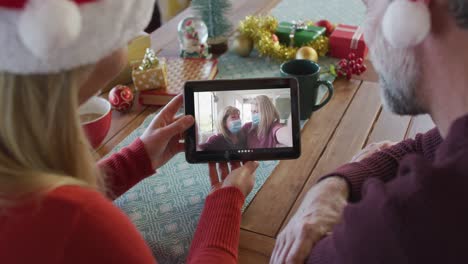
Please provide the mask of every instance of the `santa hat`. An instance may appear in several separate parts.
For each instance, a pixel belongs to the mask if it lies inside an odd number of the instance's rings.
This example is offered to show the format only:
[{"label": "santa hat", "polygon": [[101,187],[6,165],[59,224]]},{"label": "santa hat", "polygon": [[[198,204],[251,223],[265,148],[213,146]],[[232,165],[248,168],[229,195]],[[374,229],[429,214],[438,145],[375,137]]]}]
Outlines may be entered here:
[{"label": "santa hat", "polygon": [[120,48],[124,47],[146,27],[151,17],[155,0],[15,0],[0,0],[0,71],[22,74],[41,74],[58,72],[94,63]]},{"label": "santa hat", "polygon": [[430,0],[393,0],[385,12],[382,23],[384,36],[391,45],[396,48],[407,48],[416,46],[424,41],[430,32],[431,26],[431,17],[429,8]]}]

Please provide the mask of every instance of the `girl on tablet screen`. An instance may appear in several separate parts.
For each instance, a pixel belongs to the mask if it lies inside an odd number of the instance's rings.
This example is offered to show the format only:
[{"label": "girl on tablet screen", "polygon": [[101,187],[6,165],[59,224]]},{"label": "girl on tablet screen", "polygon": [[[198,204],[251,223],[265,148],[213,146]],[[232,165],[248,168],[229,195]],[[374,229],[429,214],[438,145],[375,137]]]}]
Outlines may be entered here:
[{"label": "girl on tablet screen", "polygon": [[292,131],[290,117],[288,120],[288,125],[285,126],[280,123],[280,116],[277,110],[269,98],[265,95],[261,95],[256,97],[254,102],[251,107],[252,118],[252,122],[246,123],[241,130],[246,134],[247,143],[247,147],[251,149],[258,148],[265,148],[288,147],[292,147]]}]

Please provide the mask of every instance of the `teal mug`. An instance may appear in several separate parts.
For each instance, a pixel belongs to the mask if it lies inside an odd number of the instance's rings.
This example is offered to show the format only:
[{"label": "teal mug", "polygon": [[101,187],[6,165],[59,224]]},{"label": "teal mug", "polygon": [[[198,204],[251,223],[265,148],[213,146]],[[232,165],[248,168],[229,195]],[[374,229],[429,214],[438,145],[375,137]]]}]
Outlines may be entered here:
[{"label": "teal mug", "polygon": [[[327,104],[332,98],[334,89],[332,82],[319,80],[320,74],[320,66],[315,62],[308,60],[294,60],[283,63],[280,68],[281,75],[285,77],[293,77],[297,79],[299,84],[300,108],[300,119],[305,120],[309,118],[313,112],[318,110]],[[325,85],[328,89],[328,97],[319,104],[316,103],[319,89],[321,85]]]}]

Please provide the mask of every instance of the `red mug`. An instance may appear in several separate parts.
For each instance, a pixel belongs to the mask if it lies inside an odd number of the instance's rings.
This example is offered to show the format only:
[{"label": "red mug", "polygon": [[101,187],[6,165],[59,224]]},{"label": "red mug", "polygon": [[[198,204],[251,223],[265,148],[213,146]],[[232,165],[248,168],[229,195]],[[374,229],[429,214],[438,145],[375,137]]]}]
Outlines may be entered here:
[{"label": "red mug", "polygon": [[102,98],[98,97],[91,97],[87,102],[80,106],[79,111],[82,126],[92,147],[95,148],[99,147],[107,135],[109,131],[111,123],[112,117],[111,104],[106,100]]}]

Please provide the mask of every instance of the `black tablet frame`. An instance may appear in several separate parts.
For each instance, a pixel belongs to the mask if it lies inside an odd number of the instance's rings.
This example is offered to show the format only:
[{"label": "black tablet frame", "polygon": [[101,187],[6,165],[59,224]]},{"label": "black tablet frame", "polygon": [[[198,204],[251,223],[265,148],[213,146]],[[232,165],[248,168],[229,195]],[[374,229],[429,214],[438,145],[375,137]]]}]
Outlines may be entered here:
[{"label": "black tablet frame", "polygon": [[184,89],[185,114],[195,116],[194,92],[208,92],[240,90],[250,90],[290,88],[291,96],[291,108],[292,126],[293,146],[284,148],[254,149],[245,151],[241,150],[211,151],[197,151],[195,125],[188,129],[185,136],[185,146],[186,160],[190,163],[225,162],[229,161],[274,160],[295,159],[300,157],[301,151],[300,134],[299,107],[299,93],[297,79],[288,77],[284,78],[266,78],[250,79],[228,80],[192,81],[186,82]]}]

